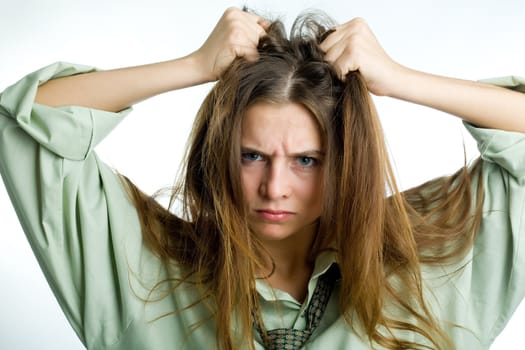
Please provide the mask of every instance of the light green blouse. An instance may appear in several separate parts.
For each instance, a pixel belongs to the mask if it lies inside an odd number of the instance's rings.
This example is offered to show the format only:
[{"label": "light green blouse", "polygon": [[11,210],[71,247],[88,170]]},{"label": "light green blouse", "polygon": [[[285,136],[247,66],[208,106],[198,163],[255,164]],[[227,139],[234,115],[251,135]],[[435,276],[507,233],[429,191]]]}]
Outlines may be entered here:
[{"label": "light green blouse", "polygon": [[[186,310],[182,309],[198,299],[198,293],[191,285],[184,286],[158,301],[144,303],[152,286],[168,275],[168,270],[143,244],[137,213],[129,200],[113,170],[100,160],[93,149],[129,112],[113,113],[81,107],[50,108],[33,102],[38,84],[57,77],[91,71],[90,67],[61,63],[56,63],[29,75],[4,91],[0,97],[0,171],[19,219],[43,271],[68,320],[88,349],[136,350],[214,349],[215,328],[212,320],[197,328],[192,327],[210,315],[205,306],[199,304]],[[478,237],[472,250],[465,260],[466,266],[457,273],[452,273],[457,267],[423,269],[426,296],[436,315],[443,321],[461,325],[448,330],[458,349],[487,349],[502,329],[525,294],[525,228],[522,223],[525,198],[525,136],[519,133],[482,129],[465,125],[478,142],[483,161],[483,180],[485,188],[484,216]],[[337,285],[320,325],[304,349],[370,349],[370,345],[345,325],[337,306],[339,291]],[[266,284],[258,280],[257,287],[260,295],[264,322],[267,329],[286,327],[305,328],[304,311],[309,299],[302,305],[286,293],[278,290],[272,292]],[[327,252],[318,257],[308,290],[310,298],[318,278],[334,261],[334,257]],[[525,91],[525,79],[510,77],[491,82]],[[260,339],[256,339],[256,349],[263,349]],[[405,334],[408,339],[419,340],[412,334]],[[149,297],[160,297],[160,291]],[[159,317],[176,310],[169,316]]]}]

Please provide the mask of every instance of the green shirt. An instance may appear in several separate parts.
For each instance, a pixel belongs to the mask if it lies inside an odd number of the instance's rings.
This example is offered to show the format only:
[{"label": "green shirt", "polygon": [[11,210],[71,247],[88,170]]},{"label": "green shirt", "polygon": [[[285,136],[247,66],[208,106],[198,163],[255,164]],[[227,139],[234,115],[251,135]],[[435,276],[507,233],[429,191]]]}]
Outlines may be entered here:
[{"label": "green shirt", "polygon": [[[53,78],[94,70],[90,67],[61,63],[56,63],[31,74],[0,94],[0,171],[18,217],[43,271],[64,313],[83,343],[90,349],[160,349],[214,349],[215,333],[214,321],[208,321],[198,328],[192,327],[210,315],[203,304],[182,310],[198,299],[198,293],[192,285],[185,285],[157,301],[144,302],[155,283],[169,276],[170,272],[143,244],[138,216],[113,170],[98,158],[93,149],[123,118],[130,110],[114,113],[74,106],[55,108],[33,103],[38,84]],[[483,129],[464,124],[478,142],[483,164],[483,182],[485,187],[482,225],[473,249],[460,265],[466,264],[460,272],[453,273],[457,266],[438,268],[423,267],[425,295],[436,315],[442,320],[461,325],[449,331],[458,349],[487,349],[505,325],[525,294],[525,228],[522,222],[525,199],[525,136],[519,133]],[[302,304],[283,291],[272,290],[262,281],[257,282],[266,329],[288,327],[305,328],[304,311],[319,278],[336,259],[329,253],[323,253],[317,259],[314,272],[309,283],[307,300]],[[339,290],[337,284],[321,322],[304,349],[370,349],[369,344],[345,325],[337,305]],[[525,91],[525,79],[510,77],[491,82]],[[417,335],[405,334],[407,339],[420,340]],[[263,349],[260,339],[256,339],[256,349]],[[161,318],[172,310],[177,312]],[[149,297],[159,297],[162,291]]]}]

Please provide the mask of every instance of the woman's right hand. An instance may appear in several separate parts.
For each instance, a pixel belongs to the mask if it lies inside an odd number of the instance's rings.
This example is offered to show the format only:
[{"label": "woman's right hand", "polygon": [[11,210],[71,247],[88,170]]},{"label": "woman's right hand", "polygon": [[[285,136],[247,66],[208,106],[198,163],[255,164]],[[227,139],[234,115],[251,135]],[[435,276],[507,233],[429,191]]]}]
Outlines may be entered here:
[{"label": "woman's right hand", "polygon": [[258,58],[257,46],[260,38],[266,34],[269,24],[265,19],[261,17],[234,7],[231,7],[226,10],[210,35],[201,47],[191,55],[199,64],[205,70],[204,74],[209,77],[210,81],[217,80],[222,73],[232,62],[237,57],[243,57],[249,60],[254,60]]},{"label": "woman's right hand", "polygon": [[40,86],[37,91],[36,102],[50,106],[59,106],[74,105],[110,111],[119,111],[148,98],[162,93],[217,80],[222,73],[236,57],[244,57],[249,60],[257,59],[258,55],[257,46],[260,38],[265,35],[269,25],[263,18],[236,8],[228,8],[202,47],[188,56],[168,61],[132,67],[74,75],[51,80]]},{"label": "woman's right hand", "polygon": [[320,48],[325,52],[325,60],[331,63],[338,73],[341,80],[345,80],[348,73],[354,71],[359,71],[363,77],[367,85],[368,90],[375,95],[387,95],[402,85],[400,77],[405,72],[403,67],[392,59],[385,51],[370,28],[365,20],[361,18],[355,18],[347,22],[334,28],[335,30],[320,44]]}]

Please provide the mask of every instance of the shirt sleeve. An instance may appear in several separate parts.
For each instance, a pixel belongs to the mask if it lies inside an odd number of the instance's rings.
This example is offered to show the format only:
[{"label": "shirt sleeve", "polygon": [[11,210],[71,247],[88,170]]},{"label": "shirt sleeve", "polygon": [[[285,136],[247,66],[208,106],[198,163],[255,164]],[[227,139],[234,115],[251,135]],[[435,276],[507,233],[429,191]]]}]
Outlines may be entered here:
[{"label": "shirt sleeve", "polygon": [[[477,142],[482,162],[482,178],[484,189],[484,199],[481,225],[470,257],[471,265],[466,268],[464,284],[461,289],[466,293],[471,313],[471,324],[479,337],[483,338],[484,345],[489,345],[502,330],[525,295],[525,229],[523,221],[525,217],[525,134],[507,131],[479,128],[465,122],[465,126]],[[517,77],[496,78],[484,81],[487,82],[525,92],[525,79]]]},{"label": "shirt sleeve", "polygon": [[94,68],[64,63],[56,63],[30,74],[0,94],[0,172],[9,195],[23,229],[47,280],[66,316],[83,343],[89,348],[101,348],[116,341],[130,322],[129,266],[138,266],[135,259],[140,259],[142,246],[139,221],[134,207],[127,197],[114,171],[99,159],[93,149],[124,117],[131,109],[115,113],[74,106],[54,108],[34,103],[34,99],[38,85],[50,79],[93,71]]}]

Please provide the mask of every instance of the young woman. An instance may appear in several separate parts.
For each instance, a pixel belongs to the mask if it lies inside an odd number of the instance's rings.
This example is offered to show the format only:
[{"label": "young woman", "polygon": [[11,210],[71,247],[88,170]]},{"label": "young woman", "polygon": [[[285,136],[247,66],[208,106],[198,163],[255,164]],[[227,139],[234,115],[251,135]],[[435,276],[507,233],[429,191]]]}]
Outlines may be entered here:
[{"label": "young woman", "polygon": [[[0,97],[0,171],[32,247],[69,321],[88,349],[238,349],[321,349],[465,349],[488,348],[525,294],[521,219],[524,196],[522,159],[525,98],[517,92],[489,85],[435,76],[409,69],[393,61],[383,50],[364,20],[357,18],[339,26],[320,24],[308,16],[297,21],[288,40],[279,22],[270,23],[259,16],[230,7],[199,51],[169,62],[102,72],[60,63],[39,70],[6,90]],[[174,189],[170,212],[136,188],[127,178],[113,171],[91,150],[122,118],[130,105],[160,93],[217,80],[197,115],[189,145],[185,175]],[[402,193],[396,188],[384,144],[382,132],[368,92],[410,101],[458,115],[479,143],[483,159],[449,177],[438,179]],[[523,91],[522,81],[507,80],[508,85]]]}]

